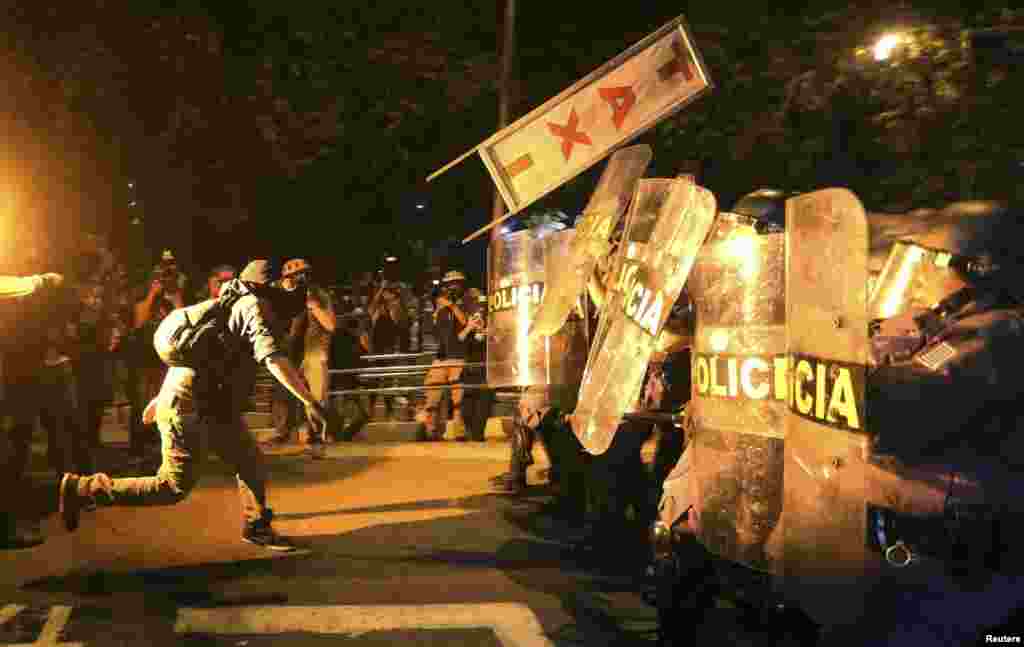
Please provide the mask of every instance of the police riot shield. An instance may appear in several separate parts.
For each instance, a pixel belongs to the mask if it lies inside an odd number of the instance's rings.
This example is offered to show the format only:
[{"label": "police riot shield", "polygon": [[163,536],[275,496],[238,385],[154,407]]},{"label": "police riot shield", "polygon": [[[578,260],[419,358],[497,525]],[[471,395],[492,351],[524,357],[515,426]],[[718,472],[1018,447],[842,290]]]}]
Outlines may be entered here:
[{"label": "police riot shield", "polygon": [[488,257],[489,274],[487,344],[487,380],[489,385],[497,387],[514,386],[577,384],[581,381],[587,350],[585,323],[579,312],[555,334],[548,337],[530,338],[529,329],[543,298],[547,278],[567,255],[575,234],[575,230],[552,231],[542,226],[500,237],[492,242]]},{"label": "police riot shield", "polygon": [[855,195],[844,189],[826,189],[794,198],[786,202],[787,270],[787,330],[791,379],[786,420],[784,499],[784,583],[814,618],[827,622],[834,612],[848,616],[864,600],[857,588],[868,565],[876,559],[868,547],[867,516],[866,461],[870,447],[865,407],[865,390],[869,327],[867,301],[868,228],[865,210]]},{"label": "police riot shield", "polygon": [[638,145],[619,150],[612,155],[588,204],[575,228],[576,234],[569,247],[569,254],[558,259],[560,266],[559,271],[548,274],[549,281],[531,330],[532,336],[551,336],[563,326],[594,271],[597,260],[610,254],[611,244],[609,240],[627,206],[637,180],[643,175],[652,157],[651,147],[644,145]]},{"label": "police riot shield", "polygon": [[785,258],[785,236],[782,232],[758,233],[751,218],[723,212],[717,219],[706,244],[701,250],[686,289],[695,306],[695,334],[691,356],[692,397],[687,409],[690,424],[689,489],[692,508],[687,524],[710,552],[757,570],[775,574],[781,572],[784,455],[787,385]]},{"label": "police riot shield", "polygon": [[595,455],[607,450],[625,412],[631,409],[637,401],[648,362],[660,333],[691,269],[698,250],[705,238],[716,213],[716,200],[710,192],[687,179],[656,179],[638,181],[622,246],[619,264],[603,308],[598,336],[592,345],[577,407],[571,419],[573,429],[586,450]]}]

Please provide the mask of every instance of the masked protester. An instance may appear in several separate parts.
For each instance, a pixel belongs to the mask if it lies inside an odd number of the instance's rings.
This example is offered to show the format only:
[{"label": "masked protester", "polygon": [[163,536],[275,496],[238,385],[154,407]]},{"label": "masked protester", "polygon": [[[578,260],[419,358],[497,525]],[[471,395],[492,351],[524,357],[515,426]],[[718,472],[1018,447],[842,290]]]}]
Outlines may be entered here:
[{"label": "masked protester", "polygon": [[[465,277],[461,272],[452,270],[446,273],[442,280],[441,291],[436,300],[434,316],[439,344],[437,356],[424,381],[424,386],[454,385],[449,391],[451,400],[453,428],[450,438],[456,440],[466,440],[466,430],[461,407],[463,391],[459,386],[466,357],[468,328],[474,325],[471,321],[481,305],[474,299],[468,299],[465,283]],[[427,390],[424,408],[417,415],[418,428],[417,440],[439,440],[445,435],[445,419],[440,408],[444,391],[439,389]]]},{"label": "masked protester", "polygon": [[242,415],[253,387],[258,363],[265,365],[271,374],[305,405],[309,419],[320,428],[327,423],[324,410],[284,352],[273,326],[273,317],[293,318],[304,306],[304,299],[271,284],[279,277],[267,260],[251,261],[239,278],[223,285],[220,298],[173,311],[158,328],[153,345],[169,369],[157,397],[148,404],[143,415],[147,422],[155,419],[162,438],[163,461],[155,476],[113,479],[103,472],[86,476],[67,474],[60,483],[59,506],[64,525],[71,531],[76,530],[83,506],[136,506],[173,505],[183,500],[195,485],[203,434],[220,457],[236,469],[243,517],[243,541],[277,551],[295,550],[291,541],[278,535],[271,526],[273,514],[266,501],[266,471],[260,449],[246,428]]},{"label": "masked protester", "polygon": [[[320,404],[326,408],[330,384],[329,359],[332,338],[336,330],[337,322],[333,297],[328,291],[312,283],[313,269],[310,263],[304,259],[291,259],[284,264],[280,286],[297,300],[302,299],[302,307],[290,323],[289,340],[292,347],[292,356],[299,364],[301,372],[311,392]],[[307,436],[307,453],[316,458],[322,457],[327,432],[326,428],[317,433],[311,428]],[[333,434],[338,430],[330,430]]]}]

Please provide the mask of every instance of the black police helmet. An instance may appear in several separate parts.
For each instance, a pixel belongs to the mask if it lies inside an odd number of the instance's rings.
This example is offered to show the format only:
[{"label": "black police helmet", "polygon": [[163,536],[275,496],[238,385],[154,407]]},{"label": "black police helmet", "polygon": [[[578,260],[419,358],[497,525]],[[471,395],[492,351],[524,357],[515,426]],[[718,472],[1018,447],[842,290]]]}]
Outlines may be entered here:
[{"label": "black police helmet", "polygon": [[740,198],[733,207],[731,212],[754,219],[760,225],[758,228],[783,230],[785,225],[785,200],[798,194],[788,193],[774,189],[759,189]]}]

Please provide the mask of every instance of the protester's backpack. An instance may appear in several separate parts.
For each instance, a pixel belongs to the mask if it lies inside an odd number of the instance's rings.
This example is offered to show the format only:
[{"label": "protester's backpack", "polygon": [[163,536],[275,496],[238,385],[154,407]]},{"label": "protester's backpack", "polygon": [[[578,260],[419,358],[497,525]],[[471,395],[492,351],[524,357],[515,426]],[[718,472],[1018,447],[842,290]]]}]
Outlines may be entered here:
[{"label": "protester's backpack", "polygon": [[167,316],[160,325],[154,340],[154,345],[162,360],[170,366],[183,366],[200,367],[215,359],[230,354],[227,325],[233,305],[244,295],[234,291],[227,291],[218,298],[206,300],[194,305],[177,309]]}]

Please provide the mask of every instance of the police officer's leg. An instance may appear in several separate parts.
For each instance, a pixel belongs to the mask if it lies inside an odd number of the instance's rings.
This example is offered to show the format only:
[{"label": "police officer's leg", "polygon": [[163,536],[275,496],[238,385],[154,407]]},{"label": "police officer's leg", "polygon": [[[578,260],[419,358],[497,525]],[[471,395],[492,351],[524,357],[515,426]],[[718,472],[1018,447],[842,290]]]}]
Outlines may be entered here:
[{"label": "police officer's leg", "polygon": [[595,519],[597,526],[606,529],[598,531],[597,536],[607,536],[610,531],[619,530],[625,527],[627,509],[632,503],[639,511],[647,500],[646,481],[640,452],[643,444],[651,433],[651,424],[625,422],[620,425],[607,451],[592,458],[592,484],[595,497]]},{"label": "police officer's leg", "polygon": [[553,440],[553,434],[560,433],[562,428],[557,424],[539,425],[543,415],[539,416],[534,431],[534,436],[543,448],[550,461],[550,466],[547,471],[547,481],[552,484],[558,483],[560,471],[565,469],[565,452],[568,446],[561,442]]},{"label": "police officer's leg", "polygon": [[538,428],[539,436],[547,438],[552,465],[557,466],[560,476],[558,493],[556,501],[556,511],[567,520],[577,525],[581,525],[585,518],[587,506],[587,484],[590,459],[570,427],[562,421],[560,411],[556,408],[551,408],[545,413]]},{"label": "police officer's leg", "polygon": [[[462,405],[463,414],[466,424],[466,433],[470,440],[481,442],[485,440],[485,431],[486,423],[490,413],[493,394],[489,389],[473,388],[464,390]],[[474,387],[483,386],[475,382]]]}]

